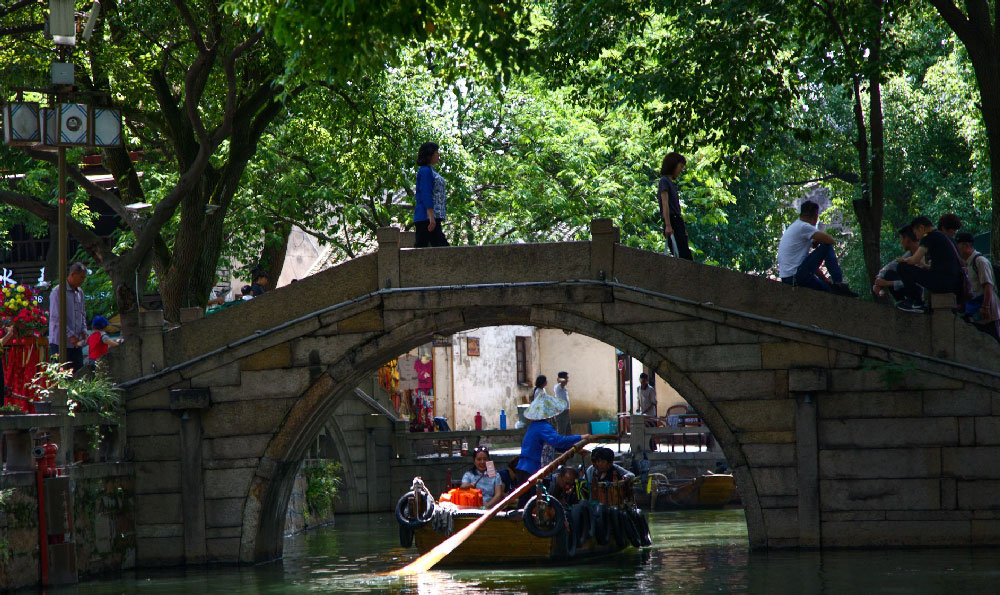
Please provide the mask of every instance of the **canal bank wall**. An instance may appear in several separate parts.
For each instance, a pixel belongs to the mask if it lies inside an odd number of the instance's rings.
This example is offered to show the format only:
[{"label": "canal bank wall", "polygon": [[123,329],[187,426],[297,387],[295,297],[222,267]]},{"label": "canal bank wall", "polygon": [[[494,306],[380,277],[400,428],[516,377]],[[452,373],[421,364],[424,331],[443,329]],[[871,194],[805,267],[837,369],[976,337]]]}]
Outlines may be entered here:
[{"label": "canal bank wall", "polygon": [[[79,579],[134,568],[136,551],[134,471],[130,463],[115,462],[77,465],[66,468],[72,495],[72,540]],[[0,480],[0,590],[6,591],[40,584],[39,517],[36,473],[27,472],[5,472]]]}]

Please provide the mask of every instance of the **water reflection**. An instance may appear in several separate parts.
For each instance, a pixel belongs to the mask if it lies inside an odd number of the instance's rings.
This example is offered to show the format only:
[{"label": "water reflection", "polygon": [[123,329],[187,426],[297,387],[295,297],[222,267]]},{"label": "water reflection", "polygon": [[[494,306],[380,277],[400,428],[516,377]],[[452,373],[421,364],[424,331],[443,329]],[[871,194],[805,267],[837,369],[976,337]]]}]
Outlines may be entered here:
[{"label": "water reflection", "polygon": [[249,568],[190,569],[182,571],[139,571],[119,580],[85,583],[67,593],[193,593],[256,594],[315,592],[365,592],[430,595],[490,593],[760,593],[773,594],[796,593],[1000,593],[1000,550],[905,550],[751,553],[747,546],[746,527],[742,510],[659,513],[650,517],[654,547],[640,552],[630,550],[603,560],[563,567],[511,569],[443,569],[408,578],[384,577],[380,573],[400,567],[415,558],[415,550],[399,548],[396,522],[390,514],[338,517],[338,526],[287,539],[283,561]]}]

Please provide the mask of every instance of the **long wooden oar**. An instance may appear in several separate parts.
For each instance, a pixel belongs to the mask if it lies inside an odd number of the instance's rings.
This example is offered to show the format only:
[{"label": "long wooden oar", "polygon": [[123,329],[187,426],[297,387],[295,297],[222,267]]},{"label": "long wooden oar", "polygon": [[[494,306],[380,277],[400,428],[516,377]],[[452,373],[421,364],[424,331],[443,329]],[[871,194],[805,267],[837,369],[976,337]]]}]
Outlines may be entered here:
[{"label": "long wooden oar", "polygon": [[591,442],[604,440],[609,441],[614,440],[618,436],[608,434],[606,435],[593,435],[576,443],[568,450],[538,471],[483,515],[473,522],[403,568],[387,574],[401,576],[416,574],[430,569],[465,541],[487,521],[528,490],[534,488],[537,481],[545,477],[561,464],[572,457],[586,445]]}]

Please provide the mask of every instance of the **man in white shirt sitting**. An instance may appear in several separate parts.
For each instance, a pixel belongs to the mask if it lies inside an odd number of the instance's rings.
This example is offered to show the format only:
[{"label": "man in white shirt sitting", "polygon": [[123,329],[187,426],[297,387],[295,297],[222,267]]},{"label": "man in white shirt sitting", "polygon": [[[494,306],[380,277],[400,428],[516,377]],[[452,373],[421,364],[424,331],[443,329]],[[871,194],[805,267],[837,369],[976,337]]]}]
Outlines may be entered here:
[{"label": "man in white shirt sitting", "polygon": [[[804,201],[801,206],[799,219],[791,224],[784,232],[779,245],[777,263],[782,283],[853,297],[858,297],[843,281],[843,275],[834,248],[834,238],[818,229],[819,206],[814,201]],[[829,280],[820,277],[819,270],[821,265],[825,267],[830,276]]]}]

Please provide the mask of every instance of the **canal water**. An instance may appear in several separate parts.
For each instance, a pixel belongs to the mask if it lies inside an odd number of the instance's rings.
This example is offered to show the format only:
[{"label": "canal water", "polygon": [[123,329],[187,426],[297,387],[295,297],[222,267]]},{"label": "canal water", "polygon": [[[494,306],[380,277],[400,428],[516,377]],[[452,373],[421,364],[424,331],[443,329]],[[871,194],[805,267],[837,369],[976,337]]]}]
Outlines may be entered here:
[{"label": "canal water", "polygon": [[602,561],[554,568],[433,570],[421,576],[402,579],[378,576],[383,572],[403,566],[417,556],[414,549],[399,548],[397,524],[391,514],[339,516],[335,526],[288,538],[283,561],[253,567],[150,571],[136,571],[118,579],[84,583],[67,592],[106,594],[274,594],[317,592],[420,594],[535,593],[755,593],[768,594],[977,593],[1000,593],[1000,550],[870,550],[864,551],[751,553],[748,548],[743,510],[655,513],[650,516],[653,547],[641,551],[629,550]]}]

